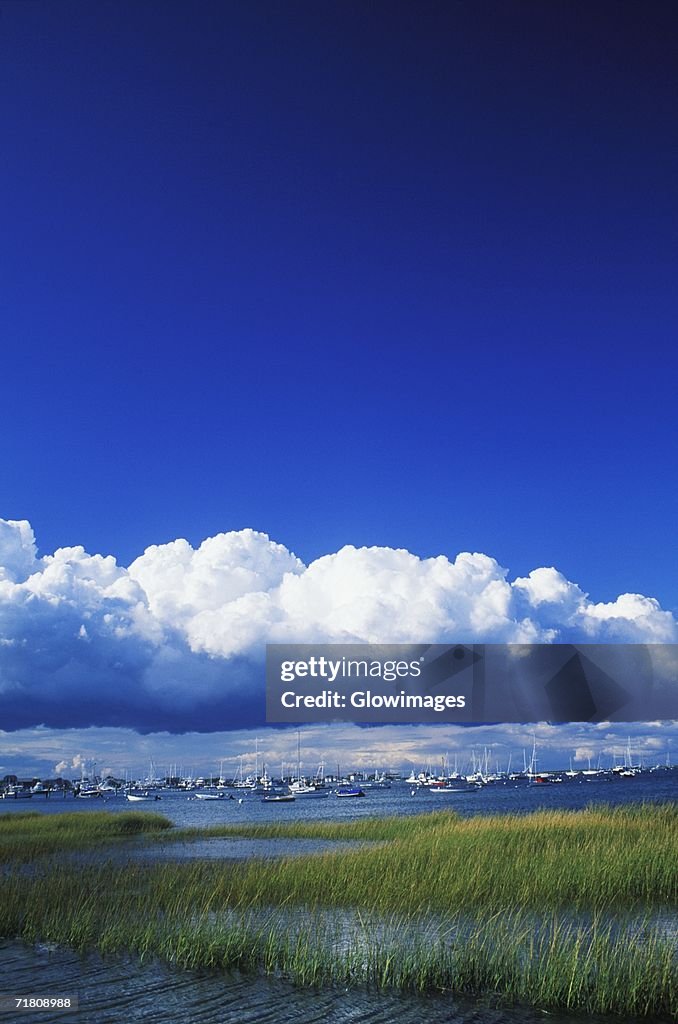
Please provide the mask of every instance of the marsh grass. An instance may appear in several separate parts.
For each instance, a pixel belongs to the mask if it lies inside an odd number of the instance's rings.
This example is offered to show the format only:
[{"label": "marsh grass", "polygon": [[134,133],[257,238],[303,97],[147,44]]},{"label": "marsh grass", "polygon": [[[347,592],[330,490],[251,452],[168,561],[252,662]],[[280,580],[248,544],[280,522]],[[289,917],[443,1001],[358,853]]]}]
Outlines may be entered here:
[{"label": "marsh grass", "polygon": [[[275,905],[281,898],[334,905],[355,905],[384,912],[497,908],[516,905],[531,908],[574,907],[592,909],[628,907],[651,903],[675,905],[678,901],[678,806],[643,804],[617,808],[595,806],[582,811],[540,811],[530,815],[462,818],[446,811],[408,818],[369,819],[351,822],[306,822],[216,827],[196,833],[201,836],[244,836],[252,838],[302,838],[382,841],[378,846],[271,863],[263,873],[257,862],[230,866],[233,884],[250,899]],[[229,868],[222,870],[223,884],[228,886]]]},{"label": "marsh grass", "polygon": [[30,861],[42,855],[54,853],[62,850],[79,849],[113,842],[117,839],[144,834],[156,834],[172,828],[172,823],[161,815],[142,812],[125,812],[112,814],[106,812],[70,813],[46,815],[34,811],[0,814],[0,862]]},{"label": "marsh grass", "polygon": [[[3,881],[0,920],[1,935],[68,944],[76,948],[161,957],[181,967],[263,969],[302,984],[364,984],[418,991],[443,990],[469,994],[496,993],[509,1000],[543,1007],[638,1016],[678,1015],[678,977],[675,935],[659,924],[659,911],[676,905],[678,814],[675,806],[645,806],[567,812],[541,812],[520,817],[462,819],[444,812],[409,818],[202,830],[195,835],[381,840],[376,846],[298,858],[236,862],[197,861],[155,864],[100,862],[79,867],[47,861],[32,877],[17,869]],[[70,850],[76,825],[57,827],[62,815],[43,819],[45,832],[12,814],[16,831],[26,827],[41,851],[49,831]],[[155,815],[128,815],[146,822],[133,828],[163,829]],[[102,826],[92,823],[86,833],[94,841]],[[72,815],[80,826],[94,815]],[[119,828],[121,815],[104,817]]]}]

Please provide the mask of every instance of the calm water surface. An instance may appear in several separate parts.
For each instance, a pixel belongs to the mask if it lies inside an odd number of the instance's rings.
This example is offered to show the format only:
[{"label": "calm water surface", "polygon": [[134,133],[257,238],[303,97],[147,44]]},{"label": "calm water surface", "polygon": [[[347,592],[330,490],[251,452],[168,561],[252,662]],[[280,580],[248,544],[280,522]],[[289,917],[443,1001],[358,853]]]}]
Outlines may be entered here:
[{"label": "calm water surface", "polygon": [[412,786],[397,784],[388,789],[366,789],[364,798],[338,799],[333,795],[326,799],[298,799],[291,803],[264,804],[258,796],[239,796],[235,800],[202,801],[190,798],[185,793],[163,792],[161,800],[133,804],[118,796],[105,799],[43,798],[0,801],[0,813],[30,810],[50,814],[76,811],[82,813],[105,810],[112,813],[135,810],[151,811],[163,814],[180,828],[223,823],[259,823],[277,821],[318,820],[353,820],[364,817],[419,814],[442,808],[452,809],[464,816],[483,814],[527,813],[539,808],[561,808],[580,809],[592,803],[624,804],[632,801],[655,800],[678,800],[678,769],[625,779],[577,781],[530,787],[523,783],[490,785],[478,791],[454,794],[434,794],[418,789],[412,797]]}]

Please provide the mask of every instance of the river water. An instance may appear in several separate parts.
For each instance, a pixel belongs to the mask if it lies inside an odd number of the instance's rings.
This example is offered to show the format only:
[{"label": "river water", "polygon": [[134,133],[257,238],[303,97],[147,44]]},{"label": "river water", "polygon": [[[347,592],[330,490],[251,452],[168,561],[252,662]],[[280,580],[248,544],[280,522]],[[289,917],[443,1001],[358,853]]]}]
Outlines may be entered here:
[{"label": "river water", "polygon": [[[442,994],[419,996],[340,988],[300,989],[280,979],[232,972],[184,971],[156,962],[143,962],[127,957],[79,956],[68,950],[40,945],[30,947],[14,942],[0,942],[0,995],[78,996],[78,1012],[10,1011],[0,1015],[0,1021],[30,1020],[46,1024],[221,1024],[314,1024],[321,1021],[339,1024],[510,1024],[608,1024],[612,1019],[533,1009],[500,1007],[487,1000],[462,1000]],[[3,801],[0,813],[33,810],[46,814],[106,810],[112,813],[145,808],[163,813],[180,827],[210,824],[304,819],[345,820],[377,815],[423,813],[439,807],[455,808],[462,815],[529,812],[538,808],[580,808],[599,801],[615,805],[641,800],[678,800],[678,771],[671,771],[622,780],[566,783],[529,788],[523,784],[491,786],[475,793],[437,796],[402,785],[366,791],[365,799],[299,800],[293,803],[264,804],[256,797],[205,802],[190,799],[184,794],[164,793],[161,801],[135,805],[120,799]],[[269,856],[312,853],[316,846],[284,841],[218,840],[180,845],[172,855],[172,844],[163,845],[162,856]]]}]

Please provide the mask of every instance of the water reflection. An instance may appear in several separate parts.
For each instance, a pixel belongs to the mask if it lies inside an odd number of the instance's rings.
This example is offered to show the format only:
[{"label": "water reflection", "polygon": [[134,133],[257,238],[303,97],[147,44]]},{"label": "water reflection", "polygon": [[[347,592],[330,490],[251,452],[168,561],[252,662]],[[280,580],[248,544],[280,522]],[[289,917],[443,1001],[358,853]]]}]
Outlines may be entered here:
[{"label": "water reflection", "polygon": [[[501,1008],[486,1000],[460,1000],[444,994],[421,996],[338,988],[315,990],[297,988],[278,978],[244,976],[237,972],[177,971],[161,963],[143,963],[129,957],[78,956],[68,951],[45,946],[25,947],[17,943],[0,942],[0,993],[78,994],[80,1006],[78,1013],[54,1014],[47,1011],[24,1016],[41,1024],[268,1024],[405,1024],[546,1024],[612,1024],[611,1018],[572,1015],[520,1008]],[[1,1019],[14,1022],[10,1015]],[[635,1024],[626,1017],[625,1024]]]}]

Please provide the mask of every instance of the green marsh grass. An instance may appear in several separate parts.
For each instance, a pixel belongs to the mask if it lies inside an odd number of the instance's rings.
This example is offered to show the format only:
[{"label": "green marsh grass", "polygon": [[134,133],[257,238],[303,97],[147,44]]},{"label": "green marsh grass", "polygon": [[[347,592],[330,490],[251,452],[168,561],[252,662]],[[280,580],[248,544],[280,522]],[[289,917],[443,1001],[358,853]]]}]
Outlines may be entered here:
[{"label": "green marsh grass", "polygon": [[[129,951],[142,957],[157,956],[182,967],[261,969],[287,977],[299,984],[362,984],[420,991],[435,989],[471,994],[496,993],[509,1000],[545,1007],[634,1016],[678,1015],[678,971],[675,929],[661,922],[677,903],[678,808],[671,804],[539,813],[524,816],[462,819],[446,812],[401,819],[375,819],[346,823],[307,823],[205,830],[190,834],[370,840],[376,845],[303,857],[236,862],[194,861],[156,864],[101,862],[78,867],[49,861],[39,873],[11,872],[2,882],[0,932],[3,936],[63,943],[82,950]],[[66,849],[72,849],[72,830],[66,828],[57,836],[60,815],[41,819]],[[82,823],[91,815],[73,815]]]},{"label": "green marsh grass", "polygon": [[640,804],[621,808],[591,807],[583,811],[540,811],[530,815],[461,818],[450,811],[404,818],[370,819],[345,823],[317,822],[217,827],[196,834],[203,836],[243,836],[255,838],[305,838],[373,841],[377,846],[304,858],[270,862],[263,873],[256,861],[224,868],[222,875],[253,899],[274,904],[284,897],[299,902],[310,901],[333,905],[356,905],[383,912],[498,908],[508,906],[597,909],[627,907],[645,903],[672,904],[678,903],[678,805]]},{"label": "green marsh grass", "polygon": [[111,814],[106,812],[68,813],[45,815],[35,811],[21,812],[0,814],[0,863],[15,861],[30,861],[39,856],[69,849],[76,849],[110,843],[118,839],[144,834],[157,834],[172,827],[172,822],[158,814],[139,812],[126,812]]}]

